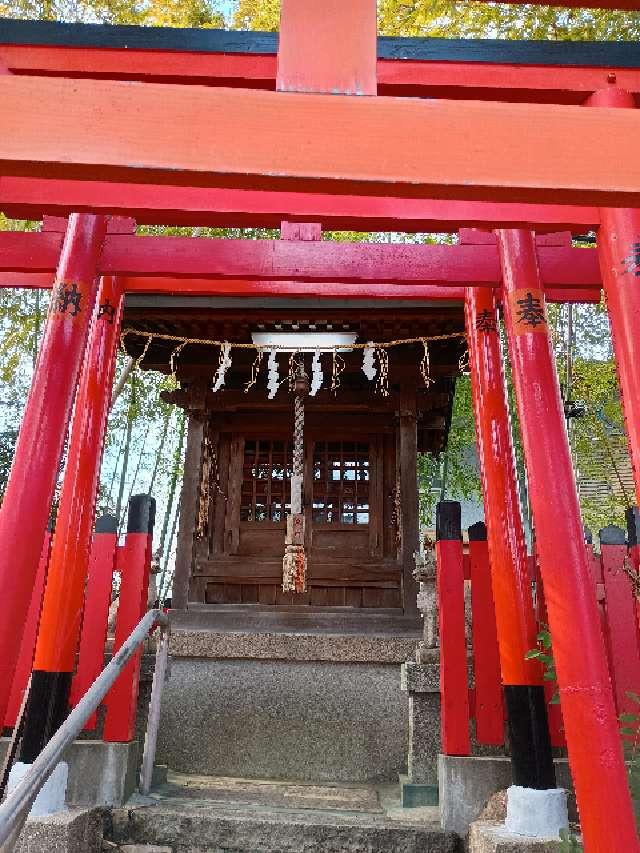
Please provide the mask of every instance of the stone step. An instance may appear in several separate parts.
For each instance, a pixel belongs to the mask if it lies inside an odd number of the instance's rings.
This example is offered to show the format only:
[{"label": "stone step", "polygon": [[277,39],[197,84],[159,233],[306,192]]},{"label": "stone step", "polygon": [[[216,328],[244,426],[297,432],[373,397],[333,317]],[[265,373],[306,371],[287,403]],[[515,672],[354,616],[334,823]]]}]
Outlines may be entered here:
[{"label": "stone step", "polygon": [[113,848],[120,853],[172,853],[171,847],[142,844],[132,844],[134,845],[124,844]]},{"label": "stone step", "polygon": [[299,632],[304,633],[311,630],[315,633],[343,633],[403,636],[420,639],[422,623],[419,616],[404,616],[401,610],[380,610],[368,609],[360,611],[346,607],[335,608],[323,607],[240,605],[214,605],[190,604],[188,610],[176,610],[171,612],[173,630],[212,630],[218,632],[232,632],[241,630]]},{"label": "stone step", "polygon": [[150,844],[169,847],[175,853],[287,853],[400,853],[461,853],[462,848],[459,836],[444,832],[437,826],[419,826],[344,813],[322,814],[290,810],[285,813],[266,808],[226,808],[205,800],[194,802],[166,802],[161,805],[124,810],[119,816],[114,815],[114,839],[120,844]]},{"label": "stone step", "polygon": [[169,848],[172,853],[325,853],[462,853],[462,842],[456,834],[443,832],[439,826],[437,808],[399,809],[399,793],[363,785],[343,786],[314,785],[172,776],[169,783],[149,798],[131,800],[124,809],[114,810],[109,839],[126,851],[126,845],[152,845]]}]

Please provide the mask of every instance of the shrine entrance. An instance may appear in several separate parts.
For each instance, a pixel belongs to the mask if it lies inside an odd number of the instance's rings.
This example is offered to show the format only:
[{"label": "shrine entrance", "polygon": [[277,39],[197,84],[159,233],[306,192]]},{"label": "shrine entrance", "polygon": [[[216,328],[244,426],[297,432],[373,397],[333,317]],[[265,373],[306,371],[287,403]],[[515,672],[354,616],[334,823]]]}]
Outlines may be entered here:
[{"label": "shrine entrance", "polygon": [[[205,603],[281,604],[365,607],[400,607],[400,577],[396,553],[394,509],[387,500],[389,535],[383,544],[384,495],[393,493],[396,484],[391,437],[387,435],[388,459],[385,479],[383,451],[385,433],[356,434],[346,441],[338,427],[322,430],[322,416],[314,414],[306,431],[303,490],[306,521],[306,542],[312,585],[306,594],[296,595],[282,591],[282,556],[286,525],[286,513],[290,511],[292,444],[290,435],[248,427],[244,434],[223,434],[218,436],[218,455],[226,457],[222,465],[229,472],[226,487],[233,496],[240,492],[240,519],[236,520],[237,504],[227,507],[226,528],[229,532],[217,554],[229,556],[228,576],[209,580],[205,590]],[[374,510],[370,502],[373,496],[378,503]],[[244,573],[243,565],[250,565],[252,571]],[[369,479],[375,470],[375,484]],[[234,570],[234,562],[243,564]],[[232,535],[237,525],[238,536]]]},{"label": "shrine entrance", "polygon": [[[182,299],[139,296],[126,312],[125,346],[144,368],[175,373],[180,388],[164,396],[190,414],[187,482],[194,488],[183,496],[183,512],[190,515],[181,526],[173,607],[221,606],[366,611],[416,618],[414,556],[419,547],[417,452],[437,452],[444,446],[462,345],[463,313],[460,307],[424,302],[408,311],[403,303],[363,304],[355,317],[341,302],[324,301],[321,309],[310,300],[280,300],[278,309],[251,299],[210,299],[199,313],[181,308]],[[305,553],[308,565],[307,589],[300,594],[282,590],[287,514],[291,513],[291,484],[294,450],[294,404],[289,388],[293,363],[311,377],[309,393],[305,400],[301,471]],[[206,346],[207,339],[228,341],[231,360],[224,373],[224,384],[217,381],[220,347]],[[365,355],[367,341],[389,345],[383,366],[372,349]],[[290,341],[288,350],[268,349],[279,346],[282,334]],[[187,342],[176,357],[173,336]],[[428,337],[440,335],[447,339],[429,342]],[[428,349],[428,369],[425,373],[425,345]],[[346,345],[330,348],[335,340]],[[256,340],[264,350],[250,346]]]}]

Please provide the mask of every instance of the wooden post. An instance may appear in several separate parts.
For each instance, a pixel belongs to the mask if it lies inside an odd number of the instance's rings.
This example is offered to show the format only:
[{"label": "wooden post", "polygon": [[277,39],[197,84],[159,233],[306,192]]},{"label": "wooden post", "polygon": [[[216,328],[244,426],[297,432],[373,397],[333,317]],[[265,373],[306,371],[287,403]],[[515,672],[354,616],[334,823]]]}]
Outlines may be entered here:
[{"label": "wooden post", "polygon": [[245,437],[237,434],[232,436],[230,446],[230,455],[227,500],[225,523],[225,554],[237,554],[240,543],[240,525],[241,493],[243,472]]},{"label": "wooden post", "polygon": [[[640,504],[640,209],[604,208],[600,210],[600,226],[597,239],[603,285],[605,294],[621,394],[621,398],[635,487],[636,503]],[[597,92],[588,99],[588,105],[596,107],[631,108],[636,107],[634,95],[614,87]]]},{"label": "wooden post", "polygon": [[508,715],[509,738],[514,784],[529,788],[550,789],[556,786],[553,758],[549,736],[541,666],[538,662],[525,660],[527,652],[536,646],[536,630],[531,587],[516,476],[515,459],[503,369],[495,298],[492,290],[468,287],[465,296],[465,310],[473,401],[490,559],[490,579],[493,595],[504,697]]},{"label": "wooden post", "polygon": [[[118,567],[121,573],[121,583],[113,653],[117,654],[146,612],[156,506],[153,498],[148,495],[135,495],[129,502],[126,544],[118,551]],[[106,698],[107,711],[105,719],[103,738],[107,742],[130,742],[134,736],[142,649],[141,647],[122,670]]]},{"label": "wooden post", "polygon": [[628,545],[632,564],[636,570],[640,573],[640,508],[636,506],[629,508],[626,512],[626,516],[628,535]]},{"label": "wooden post", "polygon": [[517,401],[541,571],[544,584],[570,762],[586,849],[606,853],[639,849],[599,616],[584,543],[584,536],[557,375],[547,321],[544,295],[541,289],[533,232],[521,230],[497,231],[504,278],[504,314]]},{"label": "wooden post", "polygon": [[0,721],[4,718],[20,646],[23,628],[46,535],[48,519],[81,363],[85,350],[98,287],[97,266],[106,229],[106,218],[83,214],[70,217],[65,237],[43,339],[16,446],[13,462],[0,513],[0,599],[4,611],[0,624]]},{"label": "wooden post", "polygon": [[401,544],[400,548],[402,588],[402,603],[405,614],[417,616],[417,602],[418,584],[413,575],[415,567],[415,555],[419,548],[418,474],[417,469],[417,416],[415,394],[415,388],[403,387],[400,394],[399,425],[399,458],[398,462],[400,493],[400,518]]},{"label": "wooden post", "polygon": [[123,293],[114,277],[103,277],[92,323],[86,360],[82,372],[76,401],[55,533],[54,533],[31,682],[31,697],[27,707],[21,750],[22,761],[32,763],[68,715],[71,686],[80,634],[86,583],[89,567],[91,539],[100,467],[110,401],[123,305]]},{"label": "wooden post", "polygon": [[640,684],[640,636],[637,617],[636,599],[634,595],[630,579],[624,569],[628,554],[624,529],[610,524],[599,532],[606,610],[607,634],[611,660],[611,674],[614,687],[618,713],[637,713],[637,704],[630,698],[629,693],[638,691]]},{"label": "wooden post", "polygon": [[487,536],[487,528],[484,522],[478,522],[468,528],[470,573],[471,579],[472,635],[475,685],[475,714],[476,738],[481,744],[503,745],[505,736],[505,715],[501,682],[500,659]]},{"label": "wooden post", "polygon": [[465,625],[464,574],[461,526],[461,508],[458,502],[442,501],[437,504],[436,517],[436,558],[438,603],[440,623],[440,679],[442,747],[445,755],[469,755],[471,751],[469,728],[470,713]]},{"label": "wooden post", "polygon": [[202,452],[204,433],[204,420],[190,413],[188,417],[187,437],[182,490],[180,501],[180,514],[175,563],[175,571],[172,592],[172,609],[185,609],[188,603],[190,582],[192,573],[194,554],[194,537],[199,500]]},{"label": "wooden post", "polygon": [[[629,559],[634,570],[640,575],[640,509],[637,505],[626,510],[627,533],[627,537],[629,552]],[[640,600],[636,599],[636,609],[639,627],[640,625]]]},{"label": "wooden post", "polygon": [[28,694],[29,682],[37,638],[38,627],[42,605],[52,534],[48,530],[45,540],[27,616],[25,622],[20,652],[16,668],[6,715],[4,721],[4,726],[13,727],[19,722],[20,710],[26,702]]},{"label": "wooden post", "polygon": [[[97,518],[90,554],[89,572],[85,596],[84,609],[85,617],[82,626],[78,662],[71,689],[71,706],[75,707],[85,694],[104,668],[104,658],[113,585],[113,576],[116,566],[118,521],[116,517],[107,514]],[[94,712],[85,725],[85,730],[92,730],[96,728],[98,714]]]}]

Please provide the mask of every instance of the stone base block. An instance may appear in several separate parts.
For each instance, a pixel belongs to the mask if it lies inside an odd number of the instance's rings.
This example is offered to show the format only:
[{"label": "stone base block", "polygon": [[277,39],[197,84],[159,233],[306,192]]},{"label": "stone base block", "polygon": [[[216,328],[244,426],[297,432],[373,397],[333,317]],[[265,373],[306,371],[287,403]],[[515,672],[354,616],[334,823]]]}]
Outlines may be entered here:
[{"label": "stone base block", "polygon": [[521,836],[517,836],[507,832],[502,824],[487,822],[475,822],[470,825],[469,840],[469,853],[558,853],[561,849],[561,842],[557,839],[544,839]]},{"label": "stone base block", "polygon": [[428,693],[409,693],[409,728],[408,751],[408,774],[410,781],[416,784],[438,786],[438,755],[441,748],[440,721],[440,694]]},{"label": "stone base block", "polygon": [[[468,834],[470,824],[477,819],[490,797],[498,791],[508,789],[512,783],[511,760],[507,757],[445,756],[441,754],[438,759],[439,795],[442,828],[464,836]],[[572,793],[573,788],[570,773],[566,759],[555,759],[557,784],[569,792],[569,820],[576,820],[575,800]]]},{"label": "stone base block", "polygon": [[560,831],[568,829],[567,792],[563,789],[551,789],[541,790],[512,785],[507,792],[507,813],[505,823],[505,830],[518,835],[542,838],[560,838]]},{"label": "stone base block", "polygon": [[[408,736],[408,700],[400,690],[400,667],[395,663],[259,660],[207,660],[179,657],[172,660],[171,674],[164,688],[158,744],[158,760],[176,772],[201,775],[266,779],[293,779],[316,782],[394,782],[405,771]],[[331,638],[321,638],[324,648]],[[298,638],[291,638],[293,648]]]},{"label": "stone base block", "polygon": [[100,809],[74,809],[42,817],[28,818],[17,844],[14,853],[96,853],[101,850],[103,835],[103,817]]},{"label": "stone base block", "polygon": [[[137,783],[138,751],[137,741],[126,743],[106,743],[102,741],[80,740],[72,744],[65,755],[65,759],[69,766],[66,800],[67,804],[77,806],[121,806],[134,792]],[[0,741],[0,762],[4,758],[9,740],[3,737]]]},{"label": "stone base block", "polygon": [[[69,768],[66,762],[60,762],[53,770],[49,777],[39,791],[28,814],[33,817],[39,817],[57,813],[65,809],[66,795]],[[29,772],[32,765],[17,761],[11,768],[7,784],[7,793],[12,792]]]},{"label": "stone base block", "polygon": [[401,689],[409,695],[408,775],[410,782],[420,786],[437,786],[438,782],[437,761],[441,747],[440,718],[439,663],[418,663],[408,660],[401,668]]}]

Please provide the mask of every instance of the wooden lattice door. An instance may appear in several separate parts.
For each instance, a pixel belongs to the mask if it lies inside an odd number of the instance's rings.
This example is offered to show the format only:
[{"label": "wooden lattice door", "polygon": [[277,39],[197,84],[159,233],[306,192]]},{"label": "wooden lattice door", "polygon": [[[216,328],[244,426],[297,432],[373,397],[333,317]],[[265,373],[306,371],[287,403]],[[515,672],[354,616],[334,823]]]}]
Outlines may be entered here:
[{"label": "wooden lattice door", "polygon": [[370,473],[369,444],[365,442],[327,441],[317,441],[314,447],[312,491],[313,490],[312,520],[315,528],[346,526],[351,530],[369,525],[369,487]]}]

